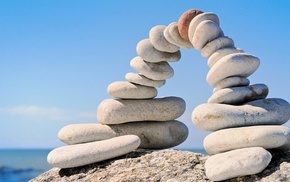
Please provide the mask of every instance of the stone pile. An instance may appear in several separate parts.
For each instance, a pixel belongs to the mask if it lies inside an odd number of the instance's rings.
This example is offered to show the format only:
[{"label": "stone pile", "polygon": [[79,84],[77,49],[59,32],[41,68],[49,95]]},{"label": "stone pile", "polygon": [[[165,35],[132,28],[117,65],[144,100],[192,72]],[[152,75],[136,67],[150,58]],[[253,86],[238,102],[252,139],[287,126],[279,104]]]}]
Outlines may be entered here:
[{"label": "stone pile", "polygon": [[[127,81],[119,81],[111,83],[107,89],[108,94],[114,98],[104,100],[99,106],[97,110],[97,118],[101,124],[76,124],[66,126],[60,130],[58,135],[59,139],[69,145],[52,150],[48,156],[48,161],[53,167],[67,168],[80,166],[111,158],[128,153],[137,148],[154,149],[163,149],[173,147],[182,143],[188,137],[188,129],[186,125],[176,119],[184,113],[186,107],[184,100],[178,97],[174,97],[154,98],[158,95],[156,87],[160,87],[164,85],[167,79],[171,78],[174,72],[168,62],[178,62],[181,57],[179,47],[189,47],[190,43],[181,39],[175,23],[168,27],[160,25],[153,27],[150,31],[149,38],[142,40],[138,43],[136,48],[138,56],[132,59],[129,65],[139,73],[128,73],[124,76]],[[166,36],[170,36],[171,40],[179,43],[174,44],[170,43],[165,36],[166,31]]]},{"label": "stone pile", "polygon": [[175,120],[185,112],[185,103],[183,99],[176,97],[157,98],[157,87],[163,86],[167,79],[171,78],[174,72],[168,62],[178,62],[181,57],[179,48],[189,49],[194,48],[200,51],[201,55],[208,58],[208,65],[210,69],[207,76],[207,81],[210,86],[214,87],[212,96],[208,99],[208,103],[197,106],[192,113],[192,120],[195,126],[202,130],[213,131],[204,140],[205,150],[211,155],[205,163],[206,174],[211,181],[219,181],[239,176],[259,173],[267,167],[271,160],[272,156],[267,150],[290,150],[290,128],[281,125],[287,122],[290,117],[290,106],[288,102],[279,98],[268,98],[268,87],[264,84],[250,84],[248,77],[256,71],[260,64],[259,58],[236,47],[234,41],[223,33],[218,16],[214,13],[195,10],[189,10],[183,14],[177,22],[172,23],[167,26],[159,25],[152,28],[149,33],[149,38],[141,40],[137,45],[137,56],[131,60],[130,65],[139,73],[127,73],[125,77],[126,81],[117,81],[108,86],[107,93],[114,98],[104,100],[97,109],[97,118],[101,124],[78,124],[66,126],[59,131],[58,138],[68,145],[54,150],[48,155],[48,162],[55,167],[66,168],[80,166],[108,159],[125,154],[137,148],[162,149],[173,147],[183,142],[188,137],[188,129],[182,122]]},{"label": "stone pile", "polygon": [[[208,100],[207,104],[202,104],[196,107],[192,114],[192,120],[195,126],[200,129],[213,132],[204,139],[204,146],[207,153],[213,155],[205,162],[206,174],[210,180],[219,181],[239,176],[254,174],[258,173],[265,169],[271,160],[271,154],[265,149],[273,149],[290,150],[290,129],[284,126],[280,126],[289,120],[290,116],[290,106],[288,102],[282,99],[276,98],[266,98],[268,94],[268,87],[264,84],[257,84],[249,85],[250,81],[247,77],[254,73],[259,66],[260,60],[255,56],[244,52],[240,49],[236,48],[232,39],[224,35],[219,25],[219,18],[213,13],[200,13],[192,18],[188,24],[188,38],[195,49],[200,50],[201,55],[208,58],[208,65],[210,69],[207,76],[207,80],[208,84],[214,87],[213,94]],[[194,14],[189,11],[180,17],[184,19],[189,14]]]}]

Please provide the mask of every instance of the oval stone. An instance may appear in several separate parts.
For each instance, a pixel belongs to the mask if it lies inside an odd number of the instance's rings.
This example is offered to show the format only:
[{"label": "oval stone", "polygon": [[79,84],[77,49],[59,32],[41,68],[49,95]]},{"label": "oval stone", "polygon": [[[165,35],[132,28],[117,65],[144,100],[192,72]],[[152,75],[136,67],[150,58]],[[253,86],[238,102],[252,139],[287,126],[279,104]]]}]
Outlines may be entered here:
[{"label": "oval stone", "polygon": [[201,50],[201,55],[204,57],[209,57],[215,52],[220,49],[227,47],[234,47],[235,45],[234,46],[234,41],[230,38],[225,36],[221,36],[223,37],[220,37],[206,44]]},{"label": "oval stone", "polygon": [[220,90],[216,92],[208,99],[208,103],[232,104],[235,105],[235,104],[239,104],[255,100],[262,99],[266,98],[268,94],[268,87],[264,84],[255,84],[250,86],[242,87],[237,87],[225,88]]},{"label": "oval stone", "polygon": [[206,20],[210,20],[214,22],[219,26],[220,25],[218,16],[215,14],[211,12],[206,12],[199,14],[193,19],[191,21],[189,25],[188,32],[188,37],[190,41],[193,37],[195,33],[197,27],[202,21]]},{"label": "oval stone", "polygon": [[240,176],[244,176],[258,173],[262,171],[267,167],[270,162],[272,157],[270,153],[266,150],[260,147],[253,147],[249,148],[238,149],[223,153],[214,155],[208,158],[205,163],[205,168],[206,176],[212,181],[220,181]]},{"label": "oval stone", "polygon": [[237,106],[224,104],[214,104],[210,103],[206,104],[201,104],[195,108],[192,114],[192,121],[194,125],[198,128],[202,130],[210,131],[214,131],[227,128],[247,126],[260,125],[281,125],[285,123],[289,120],[290,116],[290,106],[288,102],[282,99],[276,98],[272,98],[270,99],[265,99],[252,101],[245,104]]},{"label": "oval stone", "polygon": [[109,85],[107,89],[108,94],[112,96],[113,97],[125,99],[149,99],[153,98],[157,96],[157,89],[154,87],[150,87],[139,85],[124,81],[117,81],[119,82],[114,82]]},{"label": "oval stone", "polygon": [[167,121],[176,119],[184,113],[185,109],[185,102],[182,98],[176,97],[167,97],[163,98],[158,98],[146,100],[123,100],[107,99],[102,102],[99,106],[97,110],[97,117],[99,121],[103,124],[117,124],[138,121]]},{"label": "oval stone", "polygon": [[194,9],[190,9],[192,10],[189,10],[183,13],[180,17],[178,21],[178,29],[181,37],[185,40],[189,40],[188,33],[189,25],[192,20],[193,19],[198,15],[204,12],[202,12],[202,11]]},{"label": "oval stone", "polygon": [[164,31],[164,37],[171,43],[179,47],[186,49],[192,48],[192,44],[188,41],[184,40],[180,35],[178,30],[178,26],[176,22],[172,22],[174,23],[169,24]]},{"label": "oval stone", "polygon": [[214,66],[213,65],[217,62],[222,58],[227,55],[235,53],[241,53],[241,50],[240,50],[236,48],[231,47],[227,47],[227,48],[220,49],[214,52],[209,58],[207,63],[210,68]]},{"label": "oval stone", "polygon": [[64,168],[68,168],[77,167],[93,163],[98,162],[109,159],[126,154],[138,148],[140,144],[140,140],[138,136],[134,135],[125,135],[127,136],[122,136],[106,140],[100,141],[81,144],[71,145],[60,147],[53,150],[47,155],[47,160],[50,165],[54,167]]},{"label": "oval stone", "polygon": [[166,26],[161,25],[157,25],[150,30],[149,35],[149,39],[151,44],[158,50],[164,52],[168,52],[173,53],[178,51],[179,49],[179,47],[168,42],[166,38],[165,38],[163,33],[166,28]]},{"label": "oval stone", "polygon": [[136,49],[137,53],[141,58],[147,62],[157,63],[158,62],[164,61],[171,62],[176,62],[180,60],[181,56],[180,50],[174,53],[163,52],[159,51],[151,44],[149,39],[142,39],[137,45]]},{"label": "oval stone", "polygon": [[167,61],[165,62],[151,63],[144,61],[143,60],[141,57],[137,56],[131,60],[130,65],[131,67],[139,72],[146,77],[151,79],[154,80],[164,80],[173,77],[174,73],[174,71]]},{"label": "oval stone", "polygon": [[259,66],[260,62],[259,58],[256,57],[252,55],[244,53],[233,53],[235,54],[230,54],[224,57],[217,62],[210,70],[207,75],[207,80],[208,84],[214,87],[220,81],[228,77],[235,76],[243,77],[247,77],[249,76],[256,71]]},{"label": "oval stone", "polygon": [[290,150],[290,130],[288,127],[280,126],[250,126],[248,127],[230,128],[217,131],[214,132],[205,137],[203,144],[204,144],[204,147],[208,154],[215,154],[224,152],[236,149],[250,147],[261,147],[267,149],[279,149],[287,151]]},{"label": "oval stone", "polygon": [[201,50],[206,44],[220,37],[224,36],[224,34],[219,25],[214,22],[214,21],[209,20],[205,20],[198,24],[198,25],[193,36],[190,40],[190,41],[195,49],[197,50]]},{"label": "oval stone", "polygon": [[250,83],[249,79],[245,78],[246,77],[242,77],[232,76],[234,77],[229,77],[222,80],[218,82],[214,89],[214,93],[222,89],[226,88],[242,86],[248,86]]},{"label": "oval stone", "polygon": [[128,80],[130,82],[141,85],[151,87],[159,87],[163,86],[166,82],[166,80],[154,80],[150,79],[143,75],[139,73],[140,74],[134,73],[127,73],[125,76],[126,80]]},{"label": "oval stone", "polygon": [[126,135],[137,135],[141,139],[141,143],[139,148],[154,149],[163,149],[173,147],[180,144],[185,141],[188,135],[188,130],[187,126],[179,121],[174,120],[170,121],[166,121],[160,122],[152,121],[136,122],[114,125],[90,124],[74,124],[66,126],[59,131],[58,136],[60,140],[67,144],[73,144],[84,143],[102,140],[108,139],[119,136]]}]

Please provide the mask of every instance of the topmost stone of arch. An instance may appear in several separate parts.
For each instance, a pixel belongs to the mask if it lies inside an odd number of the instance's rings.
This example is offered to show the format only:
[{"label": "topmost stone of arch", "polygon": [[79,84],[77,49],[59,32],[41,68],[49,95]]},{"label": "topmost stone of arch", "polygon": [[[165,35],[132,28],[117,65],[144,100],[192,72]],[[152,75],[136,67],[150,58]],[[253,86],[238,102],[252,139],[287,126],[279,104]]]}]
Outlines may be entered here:
[{"label": "topmost stone of arch", "polygon": [[234,41],[223,32],[219,25],[220,21],[215,13],[192,9],[184,13],[177,22],[173,22],[167,26],[163,25],[157,25],[150,30],[148,38],[140,41],[136,46],[137,56],[131,59],[130,65],[138,73],[127,73],[125,77],[126,81],[117,81],[108,86],[107,91],[113,98],[104,100],[97,109],[97,118],[101,124],[76,124],[67,126],[59,131],[59,139],[68,145],[53,150],[48,156],[48,161],[52,166],[63,168],[76,167],[112,158],[129,152],[137,148],[161,149],[173,147],[182,143],[188,137],[188,127],[177,119],[185,112],[185,102],[182,98],[176,97],[154,98],[158,95],[157,87],[165,86],[166,80],[174,76],[174,72],[169,63],[179,61],[181,57],[180,48],[194,48],[200,51],[201,55],[208,58],[209,71],[207,77],[208,84],[214,87],[214,92],[207,103],[197,106],[192,113],[192,123],[201,130],[214,131],[204,139],[204,146],[207,152],[212,155],[206,162],[206,174],[210,180],[218,181],[244,175],[256,174],[265,169],[271,160],[271,155],[266,149],[290,150],[290,128],[281,126],[290,119],[290,106],[288,102],[282,99],[274,98],[266,98],[268,94],[268,87],[264,84],[250,84],[248,77],[258,69],[260,62],[259,58],[236,47]]}]

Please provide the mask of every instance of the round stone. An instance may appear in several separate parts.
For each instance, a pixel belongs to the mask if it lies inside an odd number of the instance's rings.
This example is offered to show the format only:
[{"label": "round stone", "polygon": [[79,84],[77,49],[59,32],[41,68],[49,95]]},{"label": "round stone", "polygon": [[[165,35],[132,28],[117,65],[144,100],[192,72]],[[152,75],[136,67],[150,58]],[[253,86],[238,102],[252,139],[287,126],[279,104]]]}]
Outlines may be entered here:
[{"label": "round stone", "polygon": [[202,12],[202,11],[194,9],[190,9],[192,10],[189,10],[183,13],[180,17],[178,21],[178,28],[180,36],[185,40],[189,40],[188,35],[188,33],[189,25],[192,20],[193,19],[198,15],[204,12]]},{"label": "round stone", "polygon": [[180,60],[181,56],[181,54],[179,50],[177,52],[173,53],[163,52],[159,51],[151,44],[149,39],[142,39],[137,45],[136,49],[137,53],[141,58],[147,62],[150,62],[155,63],[164,61],[171,62],[176,62]]},{"label": "round stone", "polygon": [[225,88],[220,90],[216,92],[208,99],[208,103],[212,103],[229,104],[235,105],[236,104],[240,104],[251,101],[260,99],[264,99],[267,97],[269,90],[268,92],[268,87],[264,84],[255,84],[249,86],[243,87],[239,87]]},{"label": "round stone", "polygon": [[214,22],[219,26],[220,25],[218,16],[215,14],[211,12],[206,12],[199,14],[193,19],[191,21],[189,25],[188,32],[188,37],[190,41],[193,37],[195,33],[197,27],[202,21],[206,20],[210,20]]},{"label": "round stone", "polygon": [[204,140],[203,144],[206,151],[210,155],[224,152],[232,150],[241,148],[254,147],[261,147],[267,149],[279,149],[287,151],[290,150],[290,141],[289,143],[290,135],[290,128],[283,126],[251,126],[247,127],[243,127],[225,129],[216,131],[208,135]]},{"label": "round stone", "polygon": [[225,47],[227,48],[220,49],[214,52],[209,58],[207,63],[210,68],[213,67],[214,64],[222,58],[227,55],[235,53],[241,53],[241,50],[236,49],[238,48],[229,47]]},{"label": "round stone", "polygon": [[141,85],[151,87],[159,87],[163,86],[166,82],[166,80],[154,80],[150,79],[143,75],[139,73],[140,74],[134,73],[127,73],[125,76],[126,80],[128,80],[130,82]]},{"label": "round stone", "polygon": [[250,83],[249,79],[248,79],[244,77],[240,77],[232,76],[234,77],[229,77],[222,80],[218,82],[214,89],[214,93],[222,89],[226,88],[242,86],[248,86]]},{"label": "round stone", "polygon": [[117,81],[119,82],[114,82],[109,85],[107,89],[108,94],[112,96],[112,97],[126,99],[149,99],[153,98],[157,96],[157,89],[154,87],[150,87],[139,85],[124,81]]},{"label": "round stone", "polygon": [[138,148],[140,144],[140,140],[138,136],[134,135],[125,135],[127,136],[122,136],[106,140],[100,141],[81,144],[71,145],[60,147],[53,150],[47,155],[47,160],[50,165],[54,167],[64,168],[68,168],[77,167],[93,163],[98,162],[109,159],[126,154]]},{"label": "round stone", "polygon": [[223,153],[214,155],[208,158],[205,163],[205,168],[206,176],[212,181],[220,181],[240,176],[244,176],[258,173],[262,171],[267,167],[270,162],[272,157],[270,153],[266,150],[260,147],[253,147],[249,148],[238,149]]},{"label": "round stone", "polygon": [[201,104],[195,108],[192,114],[192,121],[194,125],[198,128],[202,130],[210,131],[214,131],[227,128],[247,126],[262,125],[281,125],[285,123],[289,120],[290,116],[290,106],[288,102],[282,99],[276,98],[270,99],[264,99],[252,101],[238,106],[223,104],[214,104],[210,103],[206,104]]},{"label": "round stone", "polygon": [[141,121],[167,121],[176,119],[184,113],[185,109],[185,101],[178,97],[166,97],[164,98],[159,98],[144,100],[121,100],[107,99],[101,102],[97,110],[97,117],[99,121],[103,124],[117,124],[130,122]]},{"label": "round stone", "polygon": [[166,28],[166,26],[161,25],[157,25],[150,30],[149,35],[149,39],[151,44],[158,50],[164,52],[168,52],[173,53],[178,51],[179,49],[179,47],[168,42],[166,38],[165,38],[163,33]]},{"label": "round stone", "polygon": [[60,140],[69,145],[74,144],[91,142],[113,138],[118,136],[127,135],[137,135],[141,139],[141,143],[139,148],[154,149],[163,149],[173,147],[182,143],[187,138],[188,134],[188,129],[186,125],[179,121],[174,120],[172,121],[167,121],[159,122],[153,121],[135,122],[115,125],[89,124],[74,124],[66,126],[59,131],[58,136]]},{"label": "round stone", "polygon": [[220,37],[206,44],[201,50],[201,55],[204,57],[209,57],[215,52],[220,49],[227,47],[234,47],[235,45],[234,46],[234,42],[231,38],[224,36],[222,37]]},{"label": "round stone", "polygon": [[139,72],[146,77],[153,80],[164,80],[173,77],[174,73],[174,71],[168,62],[165,62],[151,63],[144,61],[143,60],[141,57],[137,56],[131,60],[130,65],[131,67]]},{"label": "round stone", "polygon": [[233,53],[235,54],[230,54],[224,57],[217,62],[210,70],[207,75],[207,80],[208,84],[214,87],[216,86],[218,82],[228,77],[235,76],[243,77],[247,77],[249,76],[256,71],[259,66],[260,62],[259,58],[256,57],[252,55],[244,53]]},{"label": "round stone", "polygon": [[171,43],[179,47],[186,49],[192,48],[192,46],[190,42],[183,39],[180,35],[178,30],[178,26],[176,22],[172,22],[174,23],[169,24],[164,31],[164,37]]},{"label": "round stone", "polygon": [[198,24],[198,25],[193,36],[190,40],[190,41],[195,49],[197,50],[201,50],[206,44],[220,37],[224,36],[224,34],[219,25],[214,22],[214,21],[209,20],[205,20]]}]

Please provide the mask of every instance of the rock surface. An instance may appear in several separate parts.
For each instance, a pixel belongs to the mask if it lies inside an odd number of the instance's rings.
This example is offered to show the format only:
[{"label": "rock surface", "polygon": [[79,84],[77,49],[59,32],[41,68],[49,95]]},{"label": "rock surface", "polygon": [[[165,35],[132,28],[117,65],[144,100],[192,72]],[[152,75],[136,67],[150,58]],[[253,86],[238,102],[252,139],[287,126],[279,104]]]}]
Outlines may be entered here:
[{"label": "rock surface", "polygon": [[[31,180],[31,182],[47,181],[45,182],[54,181],[92,181],[105,182],[109,181],[130,182],[156,181],[165,182],[202,182],[211,181],[205,176],[204,165],[205,161],[208,157],[201,154],[185,151],[169,150],[165,150],[153,152],[148,150],[138,150],[123,156],[109,160],[81,167],[64,169],[54,168]],[[272,160],[267,168],[259,174],[235,178],[225,181],[228,182],[256,182],[261,181],[265,182],[282,181],[289,181],[290,177],[290,152],[276,152],[272,154]]]}]

